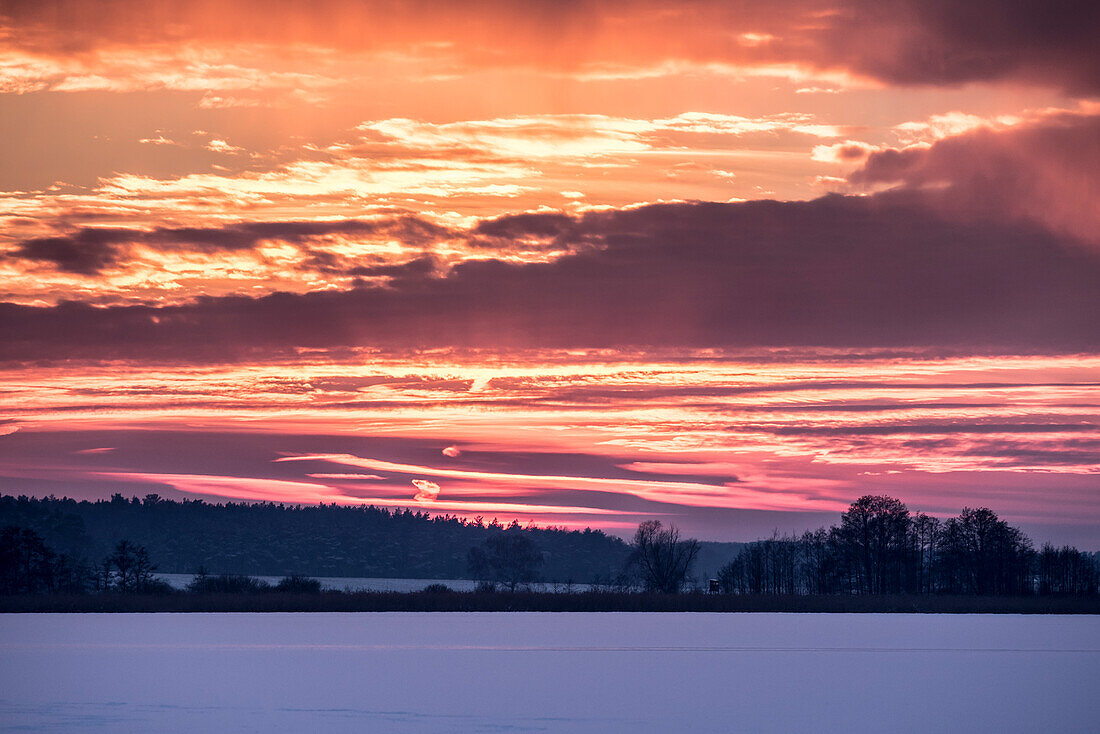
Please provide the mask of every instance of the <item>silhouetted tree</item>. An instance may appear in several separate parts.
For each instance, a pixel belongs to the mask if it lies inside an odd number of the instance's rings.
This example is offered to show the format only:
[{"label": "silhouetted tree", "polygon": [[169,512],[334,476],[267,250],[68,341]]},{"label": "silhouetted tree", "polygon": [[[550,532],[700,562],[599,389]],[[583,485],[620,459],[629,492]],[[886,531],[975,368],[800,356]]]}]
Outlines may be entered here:
[{"label": "silhouetted tree", "polygon": [[106,586],[124,592],[144,592],[154,589],[161,590],[161,584],[154,584],[153,572],[157,569],[151,561],[147,550],[142,546],[137,546],[127,540],[122,540],[116,545],[113,553],[104,560]]},{"label": "silhouetted tree", "polygon": [[[476,522],[412,511],[328,505],[294,507],[272,504],[177,502],[150,495],[141,500],[114,495],[110,501],[83,502],[67,499],[0,496],[0,594],[98,590],[153,591],[163,587],[153,578],[151,556],[169,555],[177,565],[169,570],[184,571],[205,564],[223,568],[243,567],[278,576],[304,567],[319,575],[458,577],[465,564],[472,577],[514,588],[533,579],[544,562],[558,577],[597,582],[609,590],[626,591],[640,583],[649,590],[681,590],[690,575],[693,541],[682,541],[677,530],[652,521],[639,527],[632,546],[595,530],[532,529],[480,519]],[[774,536],[741,546],[740,553],[717,572],[720,588],[727,593],[793,594],[917,593],[922,594],[1096,594],[1100,556],[1047,545],[1037,554],[1026,537],[986,508],[966,509],[957,517],[943,521],[908,509],[895,498],[868,495],[851,504],[838,526],[792,536]],[[260,590],[268,586],[246,576],[200,574],[192,584],[194,590],[232,592]],[[104,558],[92,569],[81,558]],[[511,548],[509,537],[529,540]],[[114,542],[121,535],[139,541]]]},{"label": "silhouetted tree", "polygon": [[902,582],[910,519],[907,508],[897,498],[867,495],[857,499],[841,517],[839,536],[841,545],[847,552],[847,560],[855,574],[856,588],[866,593],[896,593],[902,590]]},{"label": "silhouetted tree", "polygon": [[1038,555],[1038,589],[1040,594],[1067,595],[1080,596],[1097,592],[1100,573],[1095,560],[1087,554],[1068,546],[1058,549],[1049,544],[1045,544]]},{"label": "silhouetted tree", "polygon": [[29,593],[43,593],[57,591],[81,593],[88,589],[90,572],[85,564],[76,561],[66,554],[59,554],[52,550],[36,532],[26,527],[8,526],[0,530],[0,593],[6,594]]},{"label": "silhouetted tree", "polygon": [[[213,572],[240,573],[280,577],[297,574],[322,577],[459,578],[466,575],[468,549],[483,544],[490,535],[506,530],[500,523],[483,518],[481,523],[452,516],[366,506],[314,505],[293,506],[268,503],[181,501],[149,496],[135,502],[126,497],[91,502],[68,499],[16,497],[0,495],[0,526],[13,525],[34,529],[55,552],[100,561],[110,555],[120,537],[145,547],[161,572],[191,573],[201,564]],[[617,574],[630,552],[626,542],[597,530],[569,530],[549,527],[516,529],[531,539],[546,556],[538,574],[552,580],[571,579],[583,583]]]},{"label": "silhouetted tree", "polygon": [[31,529],[9,526],[0,531],[0,592],[8,594],[21,593],[39,593],[53,590],[56,554],[46,546],[41,537]]},{"label": "silhouetted tree", "polygon": [[837,572],[836,554],[831,545],[828,531],[822,528],[815,531],[806,531],[799,540],[801,561],[802,589],[806,594],[824,594],[834,592]]},{"label": "silhouetted tree", "polygon": [[699,551],[698,541],[691,539],[681,540],[678,528],[670,524],[666,529],[659,520],[650,520],[640,524],[633,538],[631,564],[639,573],[645,590],[666,593],[678,593],[687,581],[694,561]]},{"label": "silhouetted tree", "polygon": [[1018,529],[1011,527],[988,508],[964,508],[959,517],[948,520],[945,524],[941,544],[941,573],[944,588],[949,591],[984,595],[1028,593],[1032,591],[1031,568],[1035,555],[1030,542]]},{"label": "silhouetted tree", "polygon": [[921,594],[930,593],[935,590],[935,579],[934,574],[939,541],[942,532],[941,525],[938,519],[922,513],[918,513],[913,516],[911,527],[911,542],[915,559],[914,567],[916,571],[912,589]]},{"label": "silhouetted tree", "polygon": [[506,586],[513,592],[519,585],[530,583],[538,579],[538,571],[543,563],[543,556],[533,541],[517,527],[493,534],[479,547],[472,547],[468,554],[468,570],[471,576],[476,579]]},{"label": "silhouetted tree", "polygon": [[964,509],[960,516],[943,522],[922,513],[911,514],[896,498],[866,495],[850,506],[838,527],[808,532],[797,538],[775,536],[743,545],[740,554],[718,572],[719,587],[726,593],[785,594],[871,593],[958,594],[1095,594],[1100,584],[1100,567],[1093,557],[1069,547],[1058,549],[1046,545],[1038,555],[1022,532],[1008,525],[987,508]]}]

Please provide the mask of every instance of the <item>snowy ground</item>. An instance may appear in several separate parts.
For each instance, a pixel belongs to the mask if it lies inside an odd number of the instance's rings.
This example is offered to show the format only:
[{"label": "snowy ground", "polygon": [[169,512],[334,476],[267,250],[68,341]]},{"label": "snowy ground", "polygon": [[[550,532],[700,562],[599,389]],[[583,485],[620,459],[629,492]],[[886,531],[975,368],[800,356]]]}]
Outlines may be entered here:
[{"label": "snowy ground", "polygon": [[1096,732],[1100,714],[1100,617],[975,615],[604,614],[315,613],[311,614],[216,614],[0,615],[0,731],[207,732],[720,732]]}]

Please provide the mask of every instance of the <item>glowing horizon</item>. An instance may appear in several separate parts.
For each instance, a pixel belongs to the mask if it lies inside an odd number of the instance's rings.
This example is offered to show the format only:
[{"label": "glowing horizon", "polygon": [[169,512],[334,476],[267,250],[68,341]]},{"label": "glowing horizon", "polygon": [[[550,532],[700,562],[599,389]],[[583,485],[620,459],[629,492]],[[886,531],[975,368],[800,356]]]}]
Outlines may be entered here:
[{"label": "glowing horizon", "polygon": [[1100,77],[1095,68],[1096,9],[1083,2],[1055,10],[1003,4],[789,0],[773,3],[643,0],[569,3],[317,2],[35,2],[14,1],[0,16],[0,396],[0,491],[101,497],[116,489],[216,498],[366,504],[625,531],[646,517],[668,518],[705,537],[746,540],[777,527],[794,530],[826,524],[860,494],[884,492],[939,516],[984,504],[1042,539],[1100,545]]}]

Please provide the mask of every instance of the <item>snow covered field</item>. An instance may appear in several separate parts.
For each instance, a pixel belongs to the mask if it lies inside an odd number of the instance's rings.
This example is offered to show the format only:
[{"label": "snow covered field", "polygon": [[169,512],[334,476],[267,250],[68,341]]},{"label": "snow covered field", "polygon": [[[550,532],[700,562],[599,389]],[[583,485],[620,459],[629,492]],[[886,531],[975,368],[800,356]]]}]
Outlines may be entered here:
[{"label": "snow covered field", "polygon": [[0,731],[207,732],[921,732],[1095,732],[1100,718],[1100,617],[979,615],[604,614],[315,613],[311,614],[222,614],[0,615]]}]

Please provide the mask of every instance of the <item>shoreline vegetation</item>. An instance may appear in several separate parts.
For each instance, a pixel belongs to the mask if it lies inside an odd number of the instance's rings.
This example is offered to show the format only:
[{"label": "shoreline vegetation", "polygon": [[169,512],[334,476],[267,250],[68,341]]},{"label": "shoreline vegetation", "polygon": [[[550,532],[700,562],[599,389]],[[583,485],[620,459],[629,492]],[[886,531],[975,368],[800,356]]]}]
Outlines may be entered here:
[{"label": "shoreline vegetation", "polygon": [[[590,529],[582,532],[429,516],[424,513],[253,505],[211,505],[165,501],[155,496],[127,501],[117,494],[110,502],[76,503],[71,500],[0,497],[0,612],[307,612],[311,611],[594,612],[747,612],[1100,614],[1100,557],[1070,547],[1034,546],[1028,537],[987,508],[964,508],[958,517],[943,520],[910,510],[895,497],[867,495],[856,500],[832,527],[738,544],[736,554],[712,576],[698,564],[702,543],[657,520],[643,521],[629,543]],[[232,518],[245,519],[257,544],[265,525],[278,528],[310,557],[337,557],[354,564],[360,554],[378,558],[380,547],[388,554],[445,553],[446,568],[463,568],[478,587],[460,592],[429,580],[421,590],[323,589],[316,570],[293,571],[274,584],[245,573],[207,573],[206,558],[190,543],[183,549],[177,541],[212,523],[222,527]],[[160,558],[142,543],[119,534],[132,529],[143,542],[155,527],[164,533],[156,547],[174,548],[175,564],[186,556],[196,571],[183,591],[156,577]],[[307,533],[322,520],[352,521],[337,534],[353,543],[325,542]],[[266,545],[276,551],[281,537],[274,529]],[[208,541],[224,550],[223,535]],[[564,575],[562,570],[583,571],[584,576]],[[298,567],[329,567],[297,561]],[[95,549],[110,548],[96,561]]]},{"label": "shoreline vegetation", "polygon": [[802,596],[758,594],[715,594],[699,593],[669,594],[615,591],[586,591],[582,592],[480,591],[460,592],[429,589],[415,592],[353,592],[333,591],[302,593],[271,591],[259,593],[201,593],[182,591],[154,594],[128,594],[122,593],[14,595],[0,596],[0,613],[170,613],[389,612],[689,612],[712,613],[860,613],[981,614],[1100,615],[1100,596],[1030,596],[824,595]]}]

